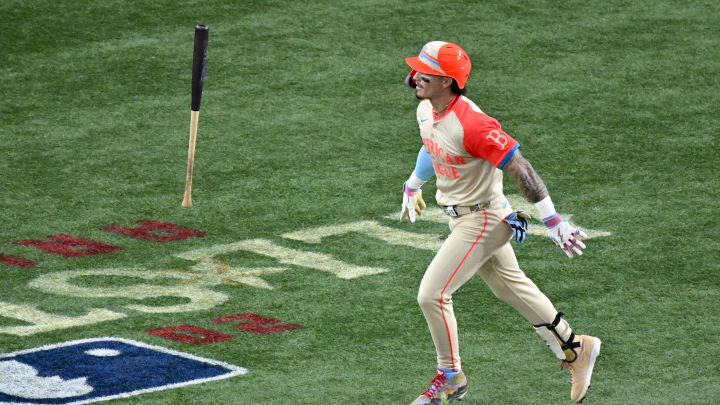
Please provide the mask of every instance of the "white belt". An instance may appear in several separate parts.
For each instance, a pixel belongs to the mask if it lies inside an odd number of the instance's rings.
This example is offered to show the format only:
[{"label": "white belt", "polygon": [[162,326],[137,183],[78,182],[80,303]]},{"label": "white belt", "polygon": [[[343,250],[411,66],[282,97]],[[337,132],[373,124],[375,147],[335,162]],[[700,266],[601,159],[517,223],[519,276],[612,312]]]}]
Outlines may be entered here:
[{"label": "white belt", "polygon": [[462,216],[470,213],[479,211],[489,207],[489,203],[484,203],[482,204],[478,204],[471,206],[460,206],[456,205],[454,206],[445,206],[441,205],[440,207],[445,214],[449,216],[454,218]]}]

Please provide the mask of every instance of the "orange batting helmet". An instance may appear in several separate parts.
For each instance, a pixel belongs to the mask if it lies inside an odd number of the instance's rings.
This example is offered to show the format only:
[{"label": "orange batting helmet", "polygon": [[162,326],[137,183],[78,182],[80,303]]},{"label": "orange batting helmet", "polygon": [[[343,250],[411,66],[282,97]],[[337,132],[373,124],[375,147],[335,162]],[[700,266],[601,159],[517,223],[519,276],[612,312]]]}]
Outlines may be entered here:
[{"label": "orange batting helmet", "polygon": [[415,73],[419,72],[431,75],[450,77],[456,81],[460,89],[464,88],[471,69],[471,62],[466,52],[458,45],[450,42],[440,41],[433,41],[426,44],[417,57],[410,57],[406,58],[406,62],[412,69],[409,78],[406,82],[412,82]]}]

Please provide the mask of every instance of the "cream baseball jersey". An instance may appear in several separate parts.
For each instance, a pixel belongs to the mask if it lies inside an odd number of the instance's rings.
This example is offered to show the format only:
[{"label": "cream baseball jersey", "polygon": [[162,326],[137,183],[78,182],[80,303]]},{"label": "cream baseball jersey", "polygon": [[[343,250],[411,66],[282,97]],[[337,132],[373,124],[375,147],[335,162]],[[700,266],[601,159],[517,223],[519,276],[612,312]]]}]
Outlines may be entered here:
[{"label": "cream baseball jersey", "polygon": [[439,205],[452,206],[471,206],[477,204],[489,203],[502,196],[502,168],[519,146],[518,142],[503,131],[498,121],[483,113],[474,102],[463,96],[455,96],[442,116],[436,116],[428,99],[419,102],[416,116],[420,127],[420,134],[426,151],[430,154],[436,178],[437,193],[436,200]]}]

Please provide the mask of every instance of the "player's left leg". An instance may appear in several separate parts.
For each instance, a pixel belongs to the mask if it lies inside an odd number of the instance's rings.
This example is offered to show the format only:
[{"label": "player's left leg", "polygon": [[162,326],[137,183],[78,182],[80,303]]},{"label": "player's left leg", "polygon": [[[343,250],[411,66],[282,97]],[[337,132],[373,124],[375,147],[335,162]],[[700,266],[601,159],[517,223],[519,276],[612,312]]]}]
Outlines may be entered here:
[{"label": "player's left leg", "polygon": [[458,348],[457,325],[453,309],[452,294],[476,274],[478,269],[497,249],[505,244],[510,237],[511,230],[502,220],[504,216],[490,215],[484,210],[462,216],[451,221],[451,233],[441,247],[428,267],[420,284],[418,295],[418,302],[426,319],[436,349],[439,374],[432,381],[428,390],[415,400],[412,404],[432,404],[444,397],[450,401],[461,398],[467,393],[467,381],[461,370],[461,362]]},{"label": "player's left leg", "polygon": [[583,400],[590,385],[590,381],[595,361],[599,353],[601,343],[599,339],[591,336],[579,336],[575,335],[567,322],[562,318],[562,314],[557,311],[551,302],[539,289],[522,271],[519,267],[512,247],[509,243],[496,252],[481,268],[478,273],[484,280],[498,298],[510,305],[533,324],[536,331],[545,341],[559,359],[563,360],[563,365],[567,363],[570,369],[572,386],[571,399],[577,403]]}]

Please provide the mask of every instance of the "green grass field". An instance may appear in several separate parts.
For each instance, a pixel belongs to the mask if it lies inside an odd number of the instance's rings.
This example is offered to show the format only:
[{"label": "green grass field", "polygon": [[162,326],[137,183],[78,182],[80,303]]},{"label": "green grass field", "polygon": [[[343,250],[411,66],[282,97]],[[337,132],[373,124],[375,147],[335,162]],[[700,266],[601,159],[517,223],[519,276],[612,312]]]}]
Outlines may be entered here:
[{"label": "green grass field", "polygon": [[[720,137],[720,7],[716,1],[610,0],[598,6],[582,1],[437,2],[359,1],[155,1],[4,0],[0,62],[0,214],[0,254],[37,263],[29,268],[0,263],[0,354],[73,340],[109,336],[131,339],[245,367],[248,375],[115,400],[116,404],[408,404],[425,389],[433,375],[436,353],[415,297],[422,274],[435,253],[429,248],[383,241],[377,235],[424,235],[431,244],[448,234],[447,225],[436,221],[403,223],[386,216],[400,212],[401,186],[412,170],[420,143],[415,118],[416,99],[402,83],[409,69],[403,61],[433,39],[462,44],[474,62],[467,95],[522,144],[521,149],[546,182],[558,210],[583,228],[610,233],[589,240],[586,255],[571,261],[545,237],[533,236],[515,249],[521,266],[567,317],[577,332],[597,335],[604,341],[587,404],[720,404],[720,226],[718,221]],[[464,369],[471,385],[464,404],[569,404],[569,375],[521,316],[497,300],[478,277],[454,295]],[[187,159],[193,30],[200,23],[210,26],[209,52],[194,171],[192,209],[181,209]],[[65,234],[122,248],[113,252],[70,258],[14,242]],[[132,228],[145,219],[205,232],[205,236],[158,243],[100,229],[111,225]],[[279,333],[257,334],[210,320],[241,313],[257,314],[304,327]],[[148,330],[183,324],[219,332],[233,339],[196,346],[147,334]],[[214,248],[217,267],[187,257],[188,252]],[[69,325],[95,309],[115,314],[113,319]],[[317,241],[288,237],[290,233],[320,234],[322,230],[343,228]],[[434,179],[425,186],[426,201],[434,207]],[[506,193],[517,198],[517,188],[506,178]],[[378,272],[355,277],[365,267]],[[46,329],[20,329],[37,323]]]}]

